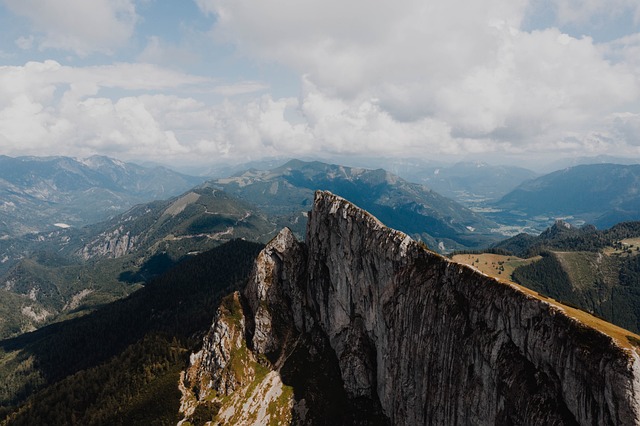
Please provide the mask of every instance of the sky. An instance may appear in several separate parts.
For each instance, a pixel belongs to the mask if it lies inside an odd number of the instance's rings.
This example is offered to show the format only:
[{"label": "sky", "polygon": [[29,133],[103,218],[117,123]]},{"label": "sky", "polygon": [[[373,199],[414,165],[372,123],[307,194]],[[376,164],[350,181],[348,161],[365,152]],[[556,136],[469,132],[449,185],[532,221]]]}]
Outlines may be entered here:
[{"label": "sky", "polygon": [[123,160],[162,163],[184,169],[273,158],[405,158],[429,161],[463,159],[534,167],[563,157],[609,155],[627,158],[640,158],[640,2],[633,0],[338,0],[0,0],[0,154],[15,156],[26,155],[111,156]]}]

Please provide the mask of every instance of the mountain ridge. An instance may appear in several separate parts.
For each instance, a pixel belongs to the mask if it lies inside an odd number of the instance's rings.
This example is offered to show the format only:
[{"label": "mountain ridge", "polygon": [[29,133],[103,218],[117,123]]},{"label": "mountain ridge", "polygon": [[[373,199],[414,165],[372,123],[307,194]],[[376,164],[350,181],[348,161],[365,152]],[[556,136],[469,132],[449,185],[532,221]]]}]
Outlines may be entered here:
[{"label": "mountain ridge", "polygon": [[637,190],[640,186],[640,164],[626,165],[605,163],[601,164],[580,165],[556,171],[524,183],[503,197],[493,205],[520,220],[524,218],[531,220],[538,216],[541,223],[551,222],[557,218],[564,218],[575,224],[593,224],[600,228],[606,228],[624,221],[640,220],[640,194]]},{"label": "mountain ridge", "polygon": [[194,414],[202,402],[212,403],[205,420],[238,421],[264,415],[263,406],[249,393],[258,388],[277,409],[261,420],[300,424],[326,421],[323,411],[312,403],[319,400],[321,408],[333,399],[318,387],[332,368],[310,371],[303,359],[328,350],[338,369],[348,401],[343,413],[346,425],[358,407],[368,412],[381,412],[390,424],[461,423],[496,424],[529,423],[552,424],[637,424],[640,420],[640,358],[637,347],[622,346],[608,336],[577,321],[545,301],[429,251],[403,233],[386,227],[371,214],[328,192],[318,191],[309,217],[306,243],[298,243],[292,233],[285,229],[261,251],[242,299],[238,293],[220,307],[201,352],[193,355],[190,369],[184,374],[182,384],[184,422]]},{"label": "mountain ridge", "polygon": [[170,269],[174,265],[197,254],[237,238],[266,242],[276,232],[276,226],[252,206],[234,198],[220,190],[201,187],[172,198],[138,205],[104,222],[79,229],[62,229],[44,234],[28,235],[21,239],[0,241],[0,249],[5,259],[0,268],[0,311],[14,310],[0,325],[0,337],[32,329],[82,311],[87,312],[100,305],[125,296],[139,289],[142,284]]},{"label": "mountain ridge", "polygon": [[81,160],[68,157],[16,157],[0,156],[0,235],[13,237],[35,232],[51,231],[59,227],[73,226],[78,227],[103,220],[136,204],[156,198],[176,195],[203,181],[203,179],[184,175],[165,168],[156,167],[151,169],[102,156],[96,156]]},{"label": "mountain ridge", "polygon": [[409,182],[383,169],[368,169],[323,163],[318,161],[310,162],[292,160],[277,168],[264,171],[251,170],[223,179],[219,179],[207,184],[224,190],[254,205],[272,215],[279,217],[280,226],[289,226],[298,236],[305,233],[306,211],[312,203],[315,190],[329,190],[354,201],[390,225],[423,240],[431,247],[439,251],[475,247],[496,241],[499,235],[493,230],[499,228],[497,224],[422,185]]}]

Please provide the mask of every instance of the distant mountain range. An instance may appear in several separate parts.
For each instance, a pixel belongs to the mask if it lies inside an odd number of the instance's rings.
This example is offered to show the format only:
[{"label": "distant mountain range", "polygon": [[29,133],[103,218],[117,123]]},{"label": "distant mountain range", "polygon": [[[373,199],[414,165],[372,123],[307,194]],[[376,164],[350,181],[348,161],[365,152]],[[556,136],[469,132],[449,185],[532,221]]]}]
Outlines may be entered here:
[{"label": "distant mountain range", "polygon": [[562,218],[572,223],[580,225],[585,223],[592,224],[600,228],[606,228],[623,221],[640,220],[640,165],[592,164],[573,167],[557,171],[523,183],[494,204],[495,208],[501,210],[501,214],[492,216],[497,221],[534,221],[545,226],[552,224],[558,218]]},{"label": "distant mountain range", "polygon": [[445,196],[453,199],[467,206],[473,206],[483,202],[497,200],[515,188],[521,183],[537,177],[536,173],[528,169],[512,166],[496,166],[480,162],[462,162],[449,166],[433,168],[430,174],[422,173],[417,181],[426,185],[435,191]]},{"label": "distant mountain range", "polygon": [[301,236],[304,231],[307,212],[311,204],[315,190],[328,190],[349,199],[378,217],[382,222],[423,240],[428,245],[438,251],[479,247],[497,239],[501,236],[491,230],[499,226],[482,216],[422,185],[409,182],[382,169],[374,170],[336,165],[319,162],[307,162],[292,160],[282,166],[269,170],[251,170],[226,178],[216,180],[210,184],[250,203],[274,217],[279,223],[290,227]]},{"label": "distant mountain range", "polygon": [[53,230],[57,227],[78,227],[97,222],[124,211],[136,204],[169,197],[181,193],[199,183],[204,179],[184,175],[162,167],[148,168],[102,156],[96,156],[81,160],[65,157],[13,157],[0,156],[0,237]]},{"label": "distant mountain range", "polygon": [[[413,391],[429,381],[455,377],[459,387],[447,389],[449,402],[471,388],[479,408],[486,400],[484,391],[504,393],[505,401],[491,406],[508,408],[495,423],[520,420],[522,411],[540,414],[540,424],[590,411],[582,408],[569,412],[566,404],[583,401],[564,394],[558,378],[570,370],[578,374],[584,395],[601,388],[602,365],[623,352],[607,336],[568,316],[549,296],[588,311],[633,330],[640,330],[640,222],[620,224],[606,231],[560,221],[539,235],[522,234],[493,246],[494,260],[477,252],[500,238],[499,225],[544,224],[558,216],[572,216],[573,223],[596,222],[637,212],[638,166],[601,165],[576,167],[529,180],[491,204],[499,195],[529,176],[530,171],[469,163],[432,170],[430,186],[410,182],[386,171],[295,160],[268,170],[251,169],[205,183],[164,169],[149,169],[98,156],[82,161],[62,157],[2,159],[8,165],[6,173],[0,160],[0,215],[7,230],[0,239],[0,416],[8,424],[176,424],[180,408],[193,425],[213,419],[224,403],[249,405],[224,393],[206,393],[214,380],[205,374],[199,382],[183,371],[190,359],[193,369],[213,369],[211,350],[219,350],[225,386],[254,391],[258,383],[269,383],[277,366],[286,378],[281,394],[262,392],[264,412],[278,411],[293,401],[309,421],[351,412],[354,419],[384,421],[378,393],[382,387],[375,377],[397,377],[393,409],[401,419],[407,407],[422,414],[425,401],[440,394],[429,390]],[[471,250],[475,270],[495,262],[496,279],[444,260],[396,231],[386,228],[373,216],[439,251]],[[500,224],[432,190],[440,184],[470,205],[487,208]],[[252,263],[263,243],[284,226],[309,239],[299,244],[287,229],[271,241],[257,263]],[[618,341],[639,348],[640,339],[631,332],[616,330]],[[396,375],[375,372],[384,363],[393,371],[410,357],[415,361]],[[111,206],[102,222],[83,226],[101,206]],[[244,288],[253,269],[252,293],[223,298],[225,294]],[[501,280],[508,276],[534,290],[527,295]],[[566,360],[592,356],[579,370],[566,368]],[[316,189],[329,190],[354,202],[356,206],[330,193],[320,195],[309,217]],[[256,352],[259,344],[265,349],[279,338],[287,350]],[[425,359],[436,360],[424,377],[414,380]],[[546,357],[541,371],[533,361],[531,348]],[[157,198],[119,211],[137,197]],[[213,315],[224,320],[207,334]],[[345,396],[348,389],[357,390],[351,402]],[[275,394],[280,405],[268,403]],[[522,316],[532,321],[508,321]],[[228,351],[228,342],[241,346]],[[597,327],[613,327],[596,320]],[[256,381],[242,382],[253,374]]]},{"label": "distant mountain range", "polygon": [[42,234],[34,234],[0,241],[0,254],[4,261],[0,265],[0,314],[4,320],[0,324],[0,337],[25,331],[123,297],[139,288],[139,283],[144,283],[178,263],[197,254],[234,239],[266,242],[276,233],[276,226],[253,207],[219,190],[200,186],[172,199],[139,205],[105,222],[79,229],[62,229]]},{"label": "distant mountain range", "polygon": [[[434,250],[444,253],[454,250],[478,250],[495,243],[503,236],[498,230],[510,226],[518,230],[523,223],[542,229],[557,217],[569,217],[572,223],[596,223],[599,227],[621,219],[639,219],[640,205],[638,195],[640,167],[606,164],[574,167],[527,181],[495,203],[477,202],[490,207],[488,214],[475,212],[421,184],[412,183],[382,169],[369,169],[295,160],[269,170],[249,170],[194,186],[171,198],[138,204],[123,213],[116,210],[117,199],[125,205],[143,197],[159,197],[198,180],[163,169],[149,169],[103,157],[95,157],[80,161],[63,157],[41,159],[0,157],[0,163],[4,161],[1,202],[15,207],[0,212],[5,228],[14,223],[13,231],[43,227],[47,232],[0,236],[0,315],[7,320],[0,327],[0,335],[18,333],[122,297],[178,262],[235,238],[265,243],[280,227],[287,226],[303,238],[314,190],[324,189],[350,199],[376,216],[384,223],[422,240]],[[457,165],[435,175],[468,189],[474,178],[455,180],[452,176],[472,176],[477,171],[475,186],[486,194],[490,189],[481,176],[496,175],[501,168],[475,163]],[[83,227],[78,225],[90,219],[105,203],[111,206],[108,220]],[[509,242],[512,252],[517,244],[530,247],[534,238],[548,238],[548,231],[539,237],[520,235]],[[524,177],[530,172],[506,167],[503,175]],[[60,218],[74,212],[77,222]],[[63,229],[62,223],[79,226]]]},{"label": "distant mountain range", "polygon": [[[453,163],[415,158],[407,159],[362,158],[358,159],[350,159],[348,164],[367,169],[374,169],[381,168],[408,181],[425,185],[431,189],[468,207],[476,207],[479,203],[497,200],[527,180],[537,177],[540,174],[525,168],[506,165],[493,165],[480,161],[468,161]],[[333,164],[344,164],[339,161]]]},{"label": "distant mountain range", "polygon": [[550,163],[543,168],[542,171],[548,173],[563,169],[580,165],[605,164],[610,164],[631,165],[640,163],[640,158],[619,157],[608,155],[600,155],[596,156],[588,156],[564,158]]}]

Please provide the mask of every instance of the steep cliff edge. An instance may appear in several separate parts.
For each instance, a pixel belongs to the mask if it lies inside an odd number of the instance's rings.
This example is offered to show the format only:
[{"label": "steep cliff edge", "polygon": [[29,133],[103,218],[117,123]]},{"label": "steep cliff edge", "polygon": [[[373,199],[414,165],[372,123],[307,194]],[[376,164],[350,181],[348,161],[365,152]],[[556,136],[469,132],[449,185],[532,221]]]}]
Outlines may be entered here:
[{"label": "steep cliff edge", "polygon": [[[559,308],[431,252],[402,233],[385,227],[374,217],[341,198],[327,192],[317,192],[308,223],[306,245],[298,242],[288,230],[282,231],[258,257],[253,274],[241,300],[242,321],[217,320],[182,384],[186,401],[216,400],[229,413],[228,399],[218,395],[232,389],[259,388],[276,373],[282,381],[280,388],[292,391],[273,413],[291,413],[277,420],[303,424],[325,423],[338,418],[342,423],[451,424],[640,424],[640,358],[635,350],[623,348],[607,336],[572,319]],[[235,343],[269,372],[257,378],[251,367],[240,368],[230,380],[219,362],[198,362],[198,358],[214,359],[216,345],[222,344],[221,322],[232,323],[236,330],[226,335],[243,337]],[[242,404],[235,404],[234,413],[243,412]],[[225,390],[221,390],[219,377],[225,377]],[[270,415],[257,422],[265,423],[278,414]]]}]

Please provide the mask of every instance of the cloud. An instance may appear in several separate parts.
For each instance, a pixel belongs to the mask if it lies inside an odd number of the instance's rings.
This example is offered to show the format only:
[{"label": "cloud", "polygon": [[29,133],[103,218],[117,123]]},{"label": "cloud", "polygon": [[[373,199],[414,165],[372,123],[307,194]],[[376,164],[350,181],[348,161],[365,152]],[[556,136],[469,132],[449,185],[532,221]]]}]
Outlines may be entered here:
[{"label": "cloud", "polygon": [[[382,151],[393,149],[388,140],[402,138],[408,152],[430,133],[438,144],[447,138],[448,130],[445,125],[429,120],[412,123],[397,123],[373,101],[359,102],[346,102],[327,97],[312,84],[306,83],[303,97],[274,99],[267,94],[252,100],[225,101],[218,105],[210,105],[192,98],[161,94],[167,89],[201,83],[201,78],[176,73],[148,65],[123,64],[111,66],[75,68],[49,61],[42,63],[32,62],[20,67],[0,67],[0,150],[11,155],[65,155],[82,156],[101,153],[127,159],[143,158],[186,164],[208,163],[229,160],[238,161],[276,155],[312,155],[320,153],[352,154],[370,148]],[[150,93],[110,99],[101,94],[104,88],[135,91],[144,90]],[[237,88],[227,88],[232,92],[255,90],[258,83],[240,83]],[[299,116],[297,120],[289,119],[291,114]],[[141,74],[147,79],[136,79]]]},{"label": "cloud", "polygon": [[[603,116],[599,125],[577,133],[568,131],[562,125],[549,131],[550,123],[538,124],[539,135],[534,131],[514,136],[527,139],[529,144],[515,143],[512,138],[494,134],[487,136],[458,134],[445,117],[432,115],[410,120],[398,120],[384,108],[379,99],[359,96],[350,100],[329,94],[305,77],[299,98],[274,98],[267,94],[248,100],[243,97],[213,105],[189,97],[162,94],[168,90],[202,83],[202,79],[147,65],[123,64],[111,66],[75,68],[49,61],[42,63],[31,62],[22,67],[0,67],[0,151],[10,155],[56,155],[87,156],[98,153],[125,159],[144,159],[181,165],[200,165],[229,161],[244,161],[270,156],[318,156],[383,155],[389,157],[432,157],[436,155],[483,155],[488,153],[519,155],[529,158],[542,140],[548,152],[564,153],[579,150],[584,153],[606,152],[614,145],[622,152],[636,152],[638,144],[631,141],[632,135],[640,133],[639,115],[614,113]],[[110,98],[102,95],[104,87],[124,91],[124,96]],[[544,112],[531,106],[531,111],[522,112],[524,121]],[[147,75],[153,84],[128,76]],[[544,139],[545,132],[559,136],[554,139]]]},{"label": "cloud", "polygon": [[72,51],[79,55],[84,56],[95,52],[110,53],[127,42],[133,33],[138,17],[132,0],[3,0],[6,7],[14,13],[28,19],[35,34],[21,37],[19,44],[26,47],[25,41],[34,36],[39,48],[44,50],[51,48]]},{"label": "cloud", "polygon": [[[106,66],[76,67],[63,66],[54,61],[29,62],[23,66],[0,66],[0,152],[11,155],[58,155],[87,156],[99,153],[126,159],[143,159],[180,164],[203,164],[229,159],[255,158],[284,152],[299,153],[311,152],[313,145],[305,124],[291,124],[285,117],[287,108],[297,108],[297,99],[274,99],[266,95],[250,101],[226,101],[218,105],[211,105],[188,97],[165,94],[173,90],[179,93],[194,87],[226,92],[230,95],[261,90],[264,86],[254,82],[242,82],[221,88],[208,79],[184,74],[147,64],[119,64]],[[120,95],[105,97],[105,88]]]},{"label": "cloud", "polygon": [[197,62],[199,59],[198,55],[186,47],[179,46],[173,43],[169,43],[158,36],[149,36],[147,40],[147,44],[137,58],[139,62],[157,64],[157,65],[170,66],[189,64]]},{"label": "cloud", "polygon": [[[180,42],[168,42],[158,36],[150,36],[137,64],[125,63],[88,67],[66,67],[54,61],[32,62],[17,67],[0,67],[0,150],[12,154],[64,154],[81,156],[102,153],[126,159],[144,158],[157,161],[192,164],[247,160],[267,156],[373,155],[432,158],[441,155],[516,156],[527,160],[541,152],[548,156],[604,153],[640,156],[640,61],[640,39],[636,33],[607,43],[598,43],[590,37],[574,37],[557,28],[523,29],[532,3],[525,0],[452,0],[377,2],[354,0],[349,2],[274,0],[268,4],[254,0],[196,0],[202,11],[214,17],[213,34],[217,42],[231,43],[254,64],[276,62],[300,74],[299,93],[281,98],[269,94],[270,85],[249,79],[229,83],[174,71],[159,65],[183,51]],[[589,2],[590,14],[597,14],[603,2]],[[548,0],[555,10],[560,10],[561,0]],[[44,42],[36,34],[34,44]]]},{"label": "cloud", "polygon": [[17,46],[21,49],[26,50],[28,50],[32,48],[34,43],[34,39],[33,35],[28,37],[19,37],[15,42]]},{"label": "cloud", "polygon": [[612,41],[599,46],[604,57],[608,58],[613,63],[623,64],[635,70],[636,75],[640,75],[640,31],[639,33],[631,34]]},{"label": "cloud", "polygon": [[[213,32],[216,40],[234,44],[245,55],[279,62],[298,71],[314,89],[302,97],[301,108],[309,122],[310,133],[329,149],[388,151],[392,145],[401,153],[408,147],[423,153],[476,151],[549,152],[607,149],[607,138],[600,144],[593,144],[594,135],[609,133],[613,115],[634,108],[640,95],[639,68],[625,57],[637,50],[617,51],[620,61],[611,61],[612,54],[589,37],[575,38],[554,27],[527,31],[522,28],[533,3],[525,0],[491,0],[484,2],[468,0],[401,0],[391,3],[356,0],[348,2],[279,0],[267,3],[251,0],[197,0],[201,10],[215,17]],[[588,0],[582,10],[574,0],[551,0],[558,21],[573,22],[588,20],[611,8],[607,1]],[[637,14],[640,7],[630,0],[615,0],[618,6]]]},{"label": "cloud", "polygon": [[557,19],[560,24],[566,24],[570,23],[577,24],[584,24],[593,21],[599,21],[614,20],[628,14],[632,17],[633,21],[637,24],[640,20],[640,4],[635,0],[551,0],[556,12]]},{"label": "cloud", "polygon": [[0,147],[3,152],[14,154],[58,154],[79,155],[83,153],[122,153],[128,158],[135,154],[170,152],[179,153],[184,151],[176,139],[171,129],[164,126],[147,108],[144,102],[145,96],[123,96],[114,100],[99,95],[104,88],[125,92],[130,91],[163,91],[207,83],[206,79],[176,72],[145,64],[123,64],[78,68],[63,66],[54,61],[41,62],[31,62],[22,67],[10,66],[0,67]]},{"label": "cloud", "polygon": [[231,96],[261,92],[266,90],[270,87],[263,83],[259,82],[249,81],[226,85],[219,85],[214,88],[214,92],[224,96]]}]

